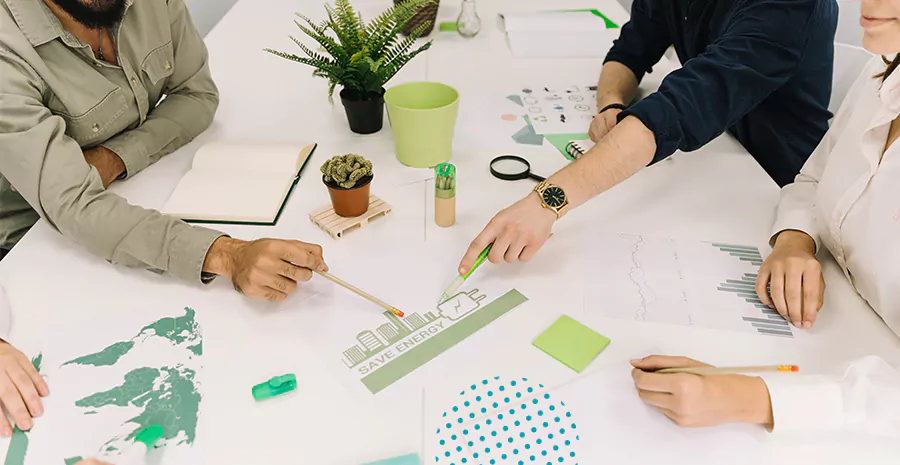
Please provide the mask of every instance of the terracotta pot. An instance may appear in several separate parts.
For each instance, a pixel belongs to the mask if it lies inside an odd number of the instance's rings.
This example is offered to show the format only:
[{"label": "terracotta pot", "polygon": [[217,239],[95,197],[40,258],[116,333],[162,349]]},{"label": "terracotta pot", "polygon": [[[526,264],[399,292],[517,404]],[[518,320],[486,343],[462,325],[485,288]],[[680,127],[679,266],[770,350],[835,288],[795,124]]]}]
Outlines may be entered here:
[{"label": "terracotta pot", "polygon": [[357,185],[349,189],[341,187],[335,184],[323,181],[328,188],[332,203],[336,214],[343,217],[355,217],[363,215],[368,209],[370,192],[370,185],[373,178],[372,176],[362,178],[358,181]]}]

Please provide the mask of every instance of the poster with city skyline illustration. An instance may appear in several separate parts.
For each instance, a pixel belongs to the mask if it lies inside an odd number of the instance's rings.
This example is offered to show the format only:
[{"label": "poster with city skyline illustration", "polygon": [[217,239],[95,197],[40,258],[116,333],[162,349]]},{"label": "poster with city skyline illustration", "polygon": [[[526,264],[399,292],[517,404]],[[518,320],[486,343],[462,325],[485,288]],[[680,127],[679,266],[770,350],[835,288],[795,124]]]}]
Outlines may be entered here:
[{"label": "poster with city skyline illustration", "polygon": [[459,292],[447,300],[426,311],[409,312],[401,319],[387,310],[381,314],[382,320],[374,323],[356,333],[352,343],[342,351],[342,364],[374,395],[422,366],[527,300],[524,295],[513,289],[491,299],[477,288]]},{"label": "poster with city skyline illustration", "polygon": [[[466,339],[527,301],[525,296],[496,277],[483,272],[471,286],[464,286],[448,300],[438,303],[437,299],[446,283],[436,275],[413,285],[397,279],[390,281],[391,273],[385,272],[377,274],[356,270],[362,275],[370,276],[367,280],[342,271],[342,278],[363,288],[379,290],[377,296],[404,311],[404,317],[399,317],[328,281],[314,279],[309,285],[310,297],[302,303],[305,310],[297,315],[296,327],[300,338],[317,348],[333,376],[344,381],[349,390],[366,396],[379,393],[427,364],[439,362],[440,355],[464,343]],[[410,269],[409,265],[396,262],[385,266]]]}]

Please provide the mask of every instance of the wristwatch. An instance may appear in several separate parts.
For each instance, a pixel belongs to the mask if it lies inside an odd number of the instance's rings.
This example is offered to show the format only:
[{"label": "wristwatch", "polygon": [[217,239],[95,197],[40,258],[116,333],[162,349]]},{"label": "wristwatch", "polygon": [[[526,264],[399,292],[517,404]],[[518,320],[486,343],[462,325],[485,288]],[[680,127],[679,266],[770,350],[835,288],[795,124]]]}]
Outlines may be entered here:
[{"label": "wristwatch", "polygon": [[558,219],[562,217],[564,213],[563,209],[569,204],[566,194],[562,188],[545,180],[541,182],[533,189],[538,195],[543,207],[556,213]]}]

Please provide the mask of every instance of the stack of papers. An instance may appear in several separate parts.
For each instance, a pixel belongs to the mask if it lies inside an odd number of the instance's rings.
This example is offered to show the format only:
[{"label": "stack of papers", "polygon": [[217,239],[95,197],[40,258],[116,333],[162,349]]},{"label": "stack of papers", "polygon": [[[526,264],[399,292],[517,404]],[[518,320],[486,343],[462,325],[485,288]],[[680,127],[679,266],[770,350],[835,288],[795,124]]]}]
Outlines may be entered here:
[{"label": "stack of papers", "polygon": [[604,57],[618,34],[618,26],[597,10],[565,10],[524,13],[504,13],[500,15],[502,30],[507,33],[508,40],[512,54],[517,57],[537,57],[560,58],[587,57]]}]

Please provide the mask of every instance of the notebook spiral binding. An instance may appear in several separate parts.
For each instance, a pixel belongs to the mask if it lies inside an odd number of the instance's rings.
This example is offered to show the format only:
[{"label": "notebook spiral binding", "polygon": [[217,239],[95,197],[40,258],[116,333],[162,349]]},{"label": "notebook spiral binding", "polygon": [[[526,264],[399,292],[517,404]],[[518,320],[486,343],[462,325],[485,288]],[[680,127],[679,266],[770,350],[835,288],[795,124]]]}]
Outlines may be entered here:
[{"label": "notebook spiral binding", "polygon": [[567,153],[574,158],[578,159],[586,153],[586,150],[574,141],[570,141],[570,142],[566,144],[565,148]]}]

